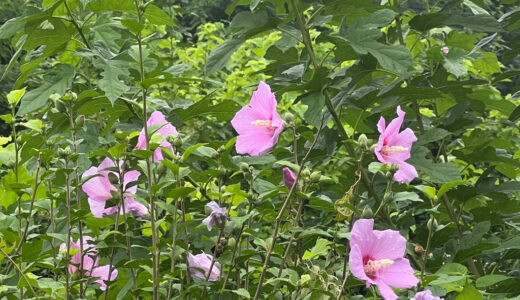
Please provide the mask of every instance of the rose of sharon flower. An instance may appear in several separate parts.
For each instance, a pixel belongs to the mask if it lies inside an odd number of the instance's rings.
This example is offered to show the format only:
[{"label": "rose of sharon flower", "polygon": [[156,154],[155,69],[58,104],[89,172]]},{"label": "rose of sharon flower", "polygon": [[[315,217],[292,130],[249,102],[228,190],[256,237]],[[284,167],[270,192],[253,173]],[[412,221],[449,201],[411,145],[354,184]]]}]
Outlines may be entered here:
[{"label": "rose of sharon flower", "polygon": [[378,130],[381,134],[379,140],[375,149],[375,153],[379,161],[388,165],[394,164],[399,167],[398,171],[394,174],[394,180],[400,183],[409,182],[418,176],[415,167],[405,162],[410,156],[410,152],[412,145],[417,139],[414,133],[411,129],[407,128],[400,133],[399,130],[405,117],[405,113],[398,105],[397,110],[398,117],[392,120],[389,125],[385,128],[385,120],[382,116],[377,124]]},{"label": "rose of sharon flower", "polygon": [[444,299],[436,296],[433,296],[431,291],[429,290],[424,290],[426,291],[419,292],[415,294],[415,296],[410,300],[442,300]]},{"label": "rose of sharon flower", "polygon": [[358,278],[366,281],[367,288],[372,284],[376,284],[384,300],[393,300],[398,298],[390,286],[398,288],[410,288],[418,284],[418,280],[414,275],[414,271],[411,267],[409,261],[403,257],[406,249],[406,239],[400,235],[398,231],[388,230],[383,231],[373,230],[374,219],[361,219],[355,222],[351,233],[350,244],[351,249],[349,257],[349,263],[350,269],[353,275]]},{"label": "rose of sharon flower", "polygon": [[[83,241],[73,242],[71,239],[70,248],[79,250],[83,247],[83,262],[81,266],[81,258],[82,256],[80,252],[73,255],[70,259],[71,264],[68,267],[70,273],[74,273],[79,270],[80,265],[85,274],[85,275],[91,277],[100,278],[94,281],[100,284],[100,289],[104,291],[107,287],[104,281],[113,281],[118,275],[118,269],[113,268],[109,279],[110,265],[98,266],[99,260],[97,257],[97,249],[87,242],[95,240],[89,236],[83,236]],[[66,244],[62,243],[60,246],[60,252],[66,252]]]},{"label": "rose of sharon flower", "polygon": [[296,175],[290,168],[286,167],[284,167],[283,170],[283,179],[284,183],[287,188],[291,189],[296,179]]},{"label": "rose of sharon flower", "polygon": [[[187,260],[190,270],[190,274],[195,278],[206,280],[206,275],[207,277],[211,264],[212,256],[203,252],[195,256],[188,252]],[[213,282],[218,280],[220,276],[220,270],[216,262],[215,262],[212,268],[211,273],[209,276],[208,281],[213,281]],[[200,269],[204,271],[204,275],[200,270]]]},{"label": "rose of sharon flower", "polygon": [[253,94],[249,105],[244,107],[236,113],[231,122],[238,135],[236,143],[236,151],[240,154],[248,154],[252,156],[260,156],[265,154],[273,148],[277,141],[280,134],[283,130],[283,122],[277,111],[277,102],[274,95],[271,91],[270,86],[261,81],[257,89]]},{"label": "rose of sharon flower", "polygon": [[[158,134],[166,138],[170,134],[177,137],[178,133],[175,127],[165,119],[165,116],[159,111],[154,111],[151,115],[147,122],[148,127],[159,124],[165,124],[160,128],[153,134]],[[160,162],[163,158],[161,147],[167,148],[171,149],[172,153],[175,153],[173,147],[169,142],[165,140],[161,143],[159,147],[155,149],[153,159],[154,162]],[[146,149],[146,141],[144,127],[140,133],[136,147],[136,149]]]},{"label": "rose of sharon flower", "polygon": [[207,225],[207,229],[211,231],[213,226],[221,226],[225,224],[226,220],[226,209],[224,208],[219,207],[219,206],[215,201],[211,201],[211,202],[205,205],[212,210],[209,216],[205,218],[202,222],[203,224]]},{"label": "rose of sharon flower", "polygon": [[[105,169],[115,167],[114,161],[106,157],[98,167],[92,167],[83,173],[82,178],[84,178],[95,175],[102,175],[93,177],[86,181],[82,186],[83,191],[88,195],[88,200],[91,212],[96,218],[102,218],[104,214],[110,215],[118,211],[118,207],[114,206],[106,208],[106,201],[113,198],[113,197],[111,192],[119,190],[109,181],[108,174],[110,173],[115,174],[119,181],[119,177],[117,173]],[[134,170],[124,173],[124,187],[125,195],[124,199],[125,211],[127,213],[131,212],[135,216],[143,216],[148,214],[148,209],[143,205],[136,201],[131,195],[137,193],[137,185],[126,187],[131,183],[137,180],[140,175],[140,172]],[[121,167],[124,162],[120,162]],[[121,213],[123,211],[121,207]]]},{"label": "rose of sharon flower", "polygon": [[446,46],[445,45],[442,49],[442,51],[444,54],[448,54],[449,52],[449,48]]}]

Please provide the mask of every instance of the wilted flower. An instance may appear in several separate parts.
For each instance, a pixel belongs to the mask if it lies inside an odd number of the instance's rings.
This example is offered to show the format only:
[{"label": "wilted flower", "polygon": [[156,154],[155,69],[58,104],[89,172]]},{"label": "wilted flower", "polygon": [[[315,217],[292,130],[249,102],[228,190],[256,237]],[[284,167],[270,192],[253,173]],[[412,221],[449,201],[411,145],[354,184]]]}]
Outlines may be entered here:
[{"label": "wilted flower", "polygon": [[283,179],[284,183],[287,188],[291,189],[296,179],[296,175],[290,168],[286,167],[284,167],[283,170]]},{"label": "wilted flower", "polygon": [[[87,242],[95,240],[89,236],[83,236],[83,241],[78,240],[75,244],[71,239],[70,248],[79,250],[83,247],[83,262],[81,265],[81,259],[82,255],[81,252],[75,253],[70,259],[71,264],[68,267],[70,273],[74,273],[79,270],[80,265],[86,276],[97,278],[100,278],[94,281],[100,284],[100,289],[104,291],[107,287],[104,281],[108,281],[109,277],[110,265],[98,266],[99,260],[97,257],[97,249]],[[118,275],[118,269],[112,268],[110,279],[112,282]],[[66,244],[62,243],[60,246],[60,252],[66,251]]]},{"label": "wilted flower", "polygon": [[[197,255],[193,255],[189,252],[187,258],[190,271],[190,274],[195,278],[206,280],[206,275],[207,277],[210,268],[213,257],[203,252]],[[208,281],[218,281],[220,274],[220,270],[216,262],[215,262],[211,270],[211,274],[209,276]],[[200,270],[204,270],[204,274],[200,271]]]},{"label": "wilted flower", "polygon": [[409,182],[418,176],[415,167],[405,162],[410,156],[410,152],[412,145],[417,139],[414,133],[411,129],[407,128],[400,133],[399,130],[405,117],[405,113],[398,105],[397,110],[398,117],[392,120],[389,125],[385,128],[385,120],[382,116],[377,124],[378,130],[381,134],[377,145],[374,151],[379,161],[388,165],[394,164],[398,166],[398,170],[394,175],[394,180],[401,183]]},{"label": "wilted flower", "polygon": [[265,154],[273,148],[277,141],[280,134],[283,130],[283,122],[277,111],[277,102],[274,95],[268,85],[262,81],[259,84],[258,89],[254,92],[249,105],[245,106],[237,112],[231,122],[234,128],[239,135],[236,142],[236,151],[240,154],[248,154],[252,156],[260,156]]},{"label": "wilted flower", "polygon": [[424,290],[426,291],[419,292],[415,294],[415,296],[410,300],[442,300],[444,299],[436,296],[433,296],[431,291],[429,290]]},{"label": "wilted flower", "polygon": [[442,49],[442,51],[444,54],[448,54],[449,52],[449,48],[446,46],[445,45]]},{"label": "wilted flower", "polygon": [[411,267],[409,261],[403,257],[406,250],[406,241],[404,237],[400,235],[398,231],[388,230],[383,231],[373,230],[374,219],[361,219],[355,222],[351,233],[349,263],[350,269],[353,275],[358,278],[366,281],[367,288],[372,284],[377,285],[381,295],[385,300],[398,298],[390,286],[398,288],[409,288],[414,286],[418,283],[418,279],[414,275],[414,271]]},{"label": "wilted flower", "polygon": [[[96,218],[102,218],[104,214],[110,215],[118,211],[118,207],[114,206],[106,208],[106,203],[108,200],[113,198],[112,192],[117,190],[110,181],[108,175],[110,173],[114,174],[119,182],[119,175],[115,172],[106,169],[115,167],[114,161],[106,157],[98,167],[92,167],[83,173],[82,178],[89,177],[95,175],[102,175],[93,177],[87,180],[82,186],[83,191],[88,195],[88,200],[91,212]],[[127,186],[131,183],[136,181],[140,175],[140,172],[133,170],[124,173],[124,193],[125,191],[124,202],[126,214],[130,212],[135,216],[143,216],[148,214],[148,209],[143,205],[136,201],[131,195],[137,193],[137,185]],[[122,166],[124,162],[120,162],[120,166]]]},{"label": "wilted flower", "polygon": [[202,222],[203,224],[207,225],[207,229],[211,231],[213,226],[221,226],[225,225],[226,219],[226,209],[224,208],[220,208],[218,204],[214,201],[211,201],[211,202],[205,205],[212,210],[209,216],[205,218]]},{"label": "wilted flower", "polygon": [[[151,115],[147,122],[148,127],[159,124],[164,124],[163,126],[154,132],[154,134],[159,134],[166,139],[159,145],[161,146],[154,150],[153,162],[160,162],[163,158],[161,147],[167,148],[171,149],[172,152],[175,156],[175,152],[171,143],[166,140],[168,135],[177,136],[178,133],[175,127],[165,119],[165,116],[159,111],[154,111]],[[140,133],[136,147],[136,149],[146,149],[146,141],[144,127]]]}]

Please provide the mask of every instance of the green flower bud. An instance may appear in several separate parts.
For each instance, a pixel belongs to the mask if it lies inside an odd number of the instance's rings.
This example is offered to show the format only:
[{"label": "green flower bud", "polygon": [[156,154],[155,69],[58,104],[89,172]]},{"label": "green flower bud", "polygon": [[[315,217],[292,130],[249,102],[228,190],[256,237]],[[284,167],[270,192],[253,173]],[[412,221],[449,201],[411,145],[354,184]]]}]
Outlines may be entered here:
[{"label": "green flower bud", "polygon": [[310,182],[312,183],[316,183],[320,181],[321,177],[321,172],[319,171],[315,171],[311,173],[310,178]]},{"label": "green flower bud", "polygon": [[435,231],[438,225],[438,224],[435,218],[430,218],[427,223],[427,228],[432,231]]},{"label": "green flower bud", "polygon": [[369,219],[373,218],[373,213],[372,209],[368,206],[365,206],[362,212],[361,217],[364,219]]},{"label": "green flower bud", "polygon": [[83,115],[79,115],[75,120],[75,127],[83,127],[85,122],[85,116]]},{"label": "green flower bud", "polygon": [[67,109],[65,105],[61,100],[57,100],[55,103],[56,108],[59,112],[64,113],[68,110]]},{"label": "green flower bud", "polygon": [[284,115],[284,121],[288,124],[294,123],[295,119],[294,115],[292,113],[288,112]]},{"label": "green flower bud", "polygon": [[227,172],[226,168],[225,168],[222,166],[219,167],[220,176],[223,177],[227,174]]},{"label": "green flower bud", "polygon": [[249,173],[249,165],[247,163],[243,162],[241,162],[239,166],[240,170],[244,173]]},{"label": "green flower bud", "polygon": [[158,175],[161,177],[165,175],[167,171],[167,167],[163,164],[159,164],[157,168]]},{"label": "green flower bud", "polygon": [[221,154],[225,151],[225,146],[221,145],[223,146],[220,146],[217,150],[218,153]]},{"label": "green flower bud", "polygon": [[182,146],[183,142],[182,139],[178,136],[177,136],[175,138],[174,136],[173,142],[173,146],[176,148],[174,149],[178,149]]},{"label": "green flower bud", "polygon": [[368,148],[368,139],[366,135],[365,134],[361,134],[358,138],[358,143],[359,145],[363,150],[367,150]]},{"label": "green flower bud", "polygon": [[307,168],[305,168],[301,173],[301,175],[305,181],[310,181],[310,177],[311,173],[309,169]]},{"label": "green flower bud", "polygon": [[388,203],[392,201],[393,200],[393,196],[392,192],[387,192],[389,193],[385,193],[383,197],[383,201],[384,203]]}]

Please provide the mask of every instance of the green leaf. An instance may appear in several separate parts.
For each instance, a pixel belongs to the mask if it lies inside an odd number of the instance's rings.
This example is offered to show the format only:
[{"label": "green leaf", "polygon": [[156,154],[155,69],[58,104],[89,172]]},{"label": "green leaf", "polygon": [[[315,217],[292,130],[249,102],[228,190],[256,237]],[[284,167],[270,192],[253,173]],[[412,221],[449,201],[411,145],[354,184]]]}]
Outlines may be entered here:
[{"label": "green leaf", "polygon": [[418,170],[426,173],[430,178],[429,180],[435,183],[444,183],[461,180],[460,171],[457,166],[450,162],[446,163],[434,163],[430,160],[425,157],[429,151],[425,147],[419,146],[421,147],[412,147],[412,157],[406,162],[413,165]]},{"label": "green leaf", "polygon": [[8,93],[7,98],[8,103],[13,106],[16,106],[21,99],[25,93],[26,89],[26,87],[22,88],[24,89],[14,90]]},{"label": "green leaf", "polygon": [[240,107],[237,103],[231,100],[223,100],[215,104],[214,100],[210,97],[206,97],[206,98],[195,103],[187,108],[183,109],[178,109],[174,111],[178,114],[180,120],[184,121],[184,122],[192,118],[207,115],[212,115],[216,117],[219,121],[226,121],[231,120]]},{"label": "green leaf", "polygon": [[456,300],[482,300],[483,298],[482,294],[474,287],[468,282],[467,282],[463,290],[455,299]]},{"label": "green leaf", "polygon": [[326,239],[320,238],[318,238],[314,247],[309,251],[305,251],[304,255],[303,255],[302,259],[306,260],[314,258],[315,259],[319,257],[320,256],[324,256],[328,255],[329,250],[332,243],[332,242]]},{"label": "green leaf", "polygon": [[21,102],[17,115],[27,114],[45,106],[51,94],[55,93],[63,95],[68,90],[72,84],[72,81],[75,74],[75,70],[71,65],[61,64],[57,64],[45,75],[43,83],[37,88],[26,93]]},{"label": "green leaf", "polygon": [[250,299],[251,296],[250,295],[248,291],[243,288],[241,288],[237,290],[232,290],[230,291],[244,298],[249,299]]},{"label": "green leaf", "polygon": [[144,17],[153,24],[158,25],[162,25],[173,26],[174,24],[170,16],[158,7],[152,4],[148,4],[144,13]]},{"label": "green leaf", "polygon": [[120,78],[120,76],[129,76],[128,62],[123,61],[115,59],[106,59],[101,57],[94,60],[93,61],[94,66],[97,68],[103,69],[102,78],[98,81],[98,85],[101,90],[105,92],[105,96],[108,98],[112,105],[114,105],[115,101],[124,93],[130,89]]},{"label": "green leaf", "polygon": [[467,74],[467,68],[466,70],[464,59],[466,55],[466,51],[459,49],[454,49],[449,52],[444,58],[444,60],[443,65],[446,70],[457,77],[457,78],[466,74]]},{"label": "green leaf", "polygon": [[439,199],[447,192],[453,188],[459,185],[465,184],[466,182],[465,180],[461,180],[459,181],[454,181],[443,184],[437,193],[437,198],[439,198]]},{"label": "green leaf", "polygon": [[431,128],[433,129],[426,130],[422,135],[418,137],[418,141],[413,145],[419,146],[420,144],[421,146],[439,140],[448,136],[452,134],[448,131],[444,129],[440,128]]},{"label": "green leaf", "polygon": [[244,43],[245,39],[232,39],[220,44],[211,51],[206,62],[205,68],[205,72],[206,76],[210,75],[222,69],[227,63],[232,54]]},{"label": "green leaf", "polygon": [[476,287],[480,288],[484,288],[493,285],[497,283],[511,278],[511,277],[504,275],[497,274],[493,274],[491,275],[485,275],[481,277],[476,280]]},{"label": "green leaf", "polygon": [[134,1],[130,0],[95,0],[88,3],[87,8],[94,12],[115,11],[123,11],[132,13],[137,14],[137,9],[134,3]]}]

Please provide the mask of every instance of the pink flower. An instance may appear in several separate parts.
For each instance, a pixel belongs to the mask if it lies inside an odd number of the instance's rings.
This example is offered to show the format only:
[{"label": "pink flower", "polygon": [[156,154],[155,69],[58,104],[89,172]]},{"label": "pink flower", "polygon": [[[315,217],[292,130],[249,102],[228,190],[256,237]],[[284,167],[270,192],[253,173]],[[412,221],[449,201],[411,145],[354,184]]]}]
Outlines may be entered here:
[{"label": "pink flower", "polygon": [[367,288],[372,284],[376,284],[384,300],[393,300],[398,298],[390,286],[398,288],[410,288],[418,284],[418,280],[414,275],[414,271],[411,267],[409,261],[403,257],[406,250],[406,239],[400,235],[398,231],[388,230],[383,231],[373,230],[374,219],[361,219],[356,221],[351,232],[350,245],[351,249],[349,259],[350,270],[355,277],[366,281]]},{"label": "pink flower", "polygon": [[[101,285],[100,289],[104,291],[107,287],[104,281],[112,281],[119,275],[117,269],[113,268],[111,273],[110,280],[109,279],[109,265],[103,266],[98,266],[99,260],[97,257],[97,249],[92,245],[88,243],[95,240],[89,236],[83,236],[83,241],[78,240],[75,244],[71,239],[70,249],[79,249],[83,248],[83,260],[82,269],[85,275],[91,277],[100,278],[94,281]],[[82,255],[79,251],[70,258],[71,265],[70,263],[68,267],[70,273],[74,273],[79,270]],[[66,251],[66,244],[62,243],[60,246],[60,252]]]},{"label": "pink flower", "polygon": [[287,188],[291,189],[296,179],[296,175],[290,168],[286,167],[284,168],[283,169],[283,179],[284,183]]},{"label": "pink flower", "polygon": [[379,161],[388,165],[394,164],[399,167],[398,171],[394,174],[394,180],[400,183],[409,182],[418,176],[415,167],[405,162],[410,156],[410,152],[412,145],[417,139],[414,133],[411,129],[407,128],[400,133],[399,130],[405,117],[405,113],[398,105],[397,110],[398,117],[392,120],[389,125],[385,128],[385,120],[382,116],[377,124],[378,130],[381,134],[376,148],[375,149],[375,153]]},{"label": "pink flower", "polygon": [[444,54],[448,54],[449,52],[449,48],[446,46],[445,45],[442,49],[442,51]]},{"label": "pink flower", "polygon": [[444,299],[436,296],[433,296],[431,291],[429,290],[424,290],[426,291],[419,292],[415,294],[415,296],[410,300],[442,300]]},{"label": "pink flower", "polygon": [[205,205],[212,210],[209,216],[205,218],[202,222],[203,224],[207,225],[207,229],[211,231],[213,226],[221,226],[225,225],[226,219],[226,209],[224,208],[220,208],[218,204],[214,201],[212,201],[209,203]]},{"label": "pink flower", "polygon": [[[177,137],[178,133],[175,127],[165,119],[165,116],[159,111],[154,111],[151,115],[147,122],[148,127],[159,124],[165,124],[160,128],[153,134],[158,134],[165,138],[170,134]],[[163,158],[161,147],[167,148],[171,149],[172,153],[175,153],[172,144],[165,140],[160,144],[160,147],[156,148],[154,152],[153,162],[160,162]],[[136,147],[136,149],[146,149],[146,145],[145,132],[143,127],[140,133]]]},{"label": "pink flower", "polygon": [[260,156],[265,154],[273,148],[277,141],[280,134],[283,130],[283,122],[277,111],[277,102],[274,95],[268,85],[262,81],[259,84],[258,89],[254,92],[249,105],[244,107],[239,111],[235,115],[231,122],[238,135],[236,143],[236,151],[240,154],[248,154],[252,156]]},{"label": "pink flower", "polygon": [[[96,218],[102,218],[104,214],[110,215],[118,211],[118,207],[114,206],[105,208],[107,200],[112,199],[112,192],[119,190],[112,185],[108,177],[109,172],[110,173],[114,174],[119,181],[118,175],[116,172],[107,170],[105,169],[115,167],[114,161],[106,157],[98,167],[92,167],[83,173],[82,178],[89,177],[95,175],[102,175],[90,178],[83,184],[82,189],[88,196],[88,200],[91,212]],[[137,185],[127,186],[131,183],[136,181],[140,175],[140,172],[133,170],[125,173],[124,176],[124,184],[125,194],[124,203],[126,213],[130,212],[135,216],[143,216],[148,214],[148,209],[143,205],[136,201],[131,195],[137,193]],[[121,167],[124,162],[120,162]],[[123,211],[121,207],[121,213]]]},{"label": "pink flower", "polygon": [[[195,256],[190,253],[188,253],[187,259],[190,270],[190,274],[195,278],[206,280],[206,275],[207,277],[211,264],[212,256],[203,252]],[[217,265],[217,263],[214,263],[211,273],[207,281],[218,281],[220,274],[220,270]],[[203,274],[199,269],[203,270],[205,273]]]}]

